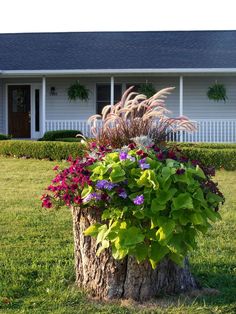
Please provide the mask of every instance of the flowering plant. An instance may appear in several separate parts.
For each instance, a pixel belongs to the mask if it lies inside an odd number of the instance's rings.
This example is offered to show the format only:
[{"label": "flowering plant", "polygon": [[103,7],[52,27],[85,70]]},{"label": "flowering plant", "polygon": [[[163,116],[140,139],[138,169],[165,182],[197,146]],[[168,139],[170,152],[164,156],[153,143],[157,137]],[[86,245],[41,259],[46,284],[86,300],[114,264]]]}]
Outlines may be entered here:
[{"label": "flowering plant", "polygon": [[92,143],[90,149],[84,158],[69,161],[71,166],[61,171],[56,167],[57,175],[48,188],[49,193],[42,196],[43,206],[51,208],[53,204],[80,207],[80,210],[87,209],[98,211],[101,215],[101,220],[91,226],[85,231],[85,235],[96,237],[98,246],[97,255],[110,246],[112,254],[115,259],[121,259],[128,255],[134,256],[139,262],[149,260],[153,268],[166,256],[175,262],[181,264],[188,251],[196,247],[196,237],[199,232],[205,233],[210,226],[210,222],[220,218],[218,211],[219,205],[225,199],[211,178],[214,174],[213,169],[204,167],[197,161],[190,161],[176,149],[170,149],[152,144],[148,146],[132,143],[120,149],[112,149]]}]

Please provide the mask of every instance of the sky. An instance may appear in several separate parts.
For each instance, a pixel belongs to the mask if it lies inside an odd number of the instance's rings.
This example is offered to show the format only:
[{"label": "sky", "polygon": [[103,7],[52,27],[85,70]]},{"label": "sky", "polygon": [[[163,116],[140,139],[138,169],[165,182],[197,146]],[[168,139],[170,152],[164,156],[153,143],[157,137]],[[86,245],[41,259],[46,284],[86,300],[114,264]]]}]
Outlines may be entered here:
[{"label": "sky", "polygon": [[79,31],[140,31],[175,30],[236,30],[236,0],[145,0],[42,0],[38,1],[32,0],[7,0],[1,2],[0,33],[27,32],[46,32]]}]

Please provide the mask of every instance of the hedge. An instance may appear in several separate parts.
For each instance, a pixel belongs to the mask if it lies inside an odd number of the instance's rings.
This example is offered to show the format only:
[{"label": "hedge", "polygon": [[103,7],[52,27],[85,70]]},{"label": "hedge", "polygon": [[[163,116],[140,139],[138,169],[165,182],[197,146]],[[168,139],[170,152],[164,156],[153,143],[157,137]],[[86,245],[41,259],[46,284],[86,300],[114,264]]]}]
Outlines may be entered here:
[{"label": "hedge", "polygon": [[208,166],[213,166],[217,169],[221,169],[222,168],[228,170],[236,170],[236,149],[228,148],[219,149],[213,148],[211,149],[205,148],[185,147],[181,147],[181,149],[184,155],[193,160],[199,160]]},{"label": "hedge", "polygon": [[[85,150],[85,146],[80,143],[52,142],[43,141],[37,142],[38,141],[18,140],[8,140],[0,142],[0,155],[9,156],[22,157],[26,157],[39,159],[60,160],[67,159],[69,155],[74,158],[77,156],[82,156]],[[193,160],[197,159],[201,161],[206,165],[213,166],[217,169],[223,168],[227,170],[236,170],[236,147],[233,146],[229,148],[221,148],[217,149],[214,145],[225,145],[223,144],[206,144],[214,147],[210,148],[202,148],[198,145],[182,146],[186,143],[181,143],[180,147],[184,155]],[[233,143],[228,145],[234,145]],[[173,144],[171,142],[170,146]]]},{"label": "hedge", "polygon": [[8,140],[12,138],[8,135],[2,134],[0,134],[0,140]]},{"label": "hedge", "polygon": [[67,138],[74,138],[79,134],[83,134],[80,131],[76,130],[58,130],[56,131],[49,131],[45,132],[44,136],[38,141],[55,141],[56,139]]},{"label": "hedge", "polygon": [[23,157],[34,158],[39,159],[60,160],[67,159],[69,155],[74,158],[77,156],[82,156],[86,147],[83,144],[79,143],[52,142],[41,142],[26,140],[8,140],[6,141],[0,141],[0,155],[6,156]]},{"label": "hedge", "polygon": [[183,143],[177,142],[170,142],[169,141],[168,146],[177,146],[181,148],[185,147],[192,148],[196,148],[213,149],[236,149],[236,143],[200,143],[189,143],[181,142]]}]

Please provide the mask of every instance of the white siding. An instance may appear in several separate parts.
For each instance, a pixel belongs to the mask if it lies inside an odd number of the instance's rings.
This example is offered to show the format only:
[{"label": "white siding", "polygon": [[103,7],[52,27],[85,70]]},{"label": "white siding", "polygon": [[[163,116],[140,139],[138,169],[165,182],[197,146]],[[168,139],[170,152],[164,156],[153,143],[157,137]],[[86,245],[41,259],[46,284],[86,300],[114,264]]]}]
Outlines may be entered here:
[{"label": "white siding", "polygon": [[[212,77],[184,77],[184,114],[190,118],[195,119],[236,119],[236,77],[233,76],[229,77],[220,76],[222,77]],[[229,99],[226,102],[222,101],[216,102],[208,99],[207,95],[207,91],[209,86],[215,83],[216,79],[220,83],[224,84],[226,89],[226,93]]]},{"label": "white siding", "polygon": [[5,115],[3,96],[3,82],[1,78],[0,81],[0,133],[5,133],[5,117],[4,113]]},{"label": "white siding", "polygon": [[[96,78],[87,78],[79,79],[80,83],[86,86],[90,90],[89,99],[88,101],[83,101],[79,100],[75,101],[69,101],[67,95],[67,90],[72,83],[77,79],[73,78],[47,78],[46,108],[46,120],[83,120],[96,113],[96,84],[101,83],[110,83],[110,77],[104,78],[98,77]],[[168,98],[166,102],[167,108],[173,111],[173,115],[178,115],[179,111],[179,83],[178,78],[156,77],[152,77],[147,81],[153,83],[157,90],[166,87],[172,86],[176,87],[173,93]],[[123,92],[125,89],[127,84],[134,83],[145,83],[147,78],[139,77],[115,77],[115,84],[119,83],[123,84]],[[50,88],[55,86],[57,95],[53,96],[50,95]]]}]

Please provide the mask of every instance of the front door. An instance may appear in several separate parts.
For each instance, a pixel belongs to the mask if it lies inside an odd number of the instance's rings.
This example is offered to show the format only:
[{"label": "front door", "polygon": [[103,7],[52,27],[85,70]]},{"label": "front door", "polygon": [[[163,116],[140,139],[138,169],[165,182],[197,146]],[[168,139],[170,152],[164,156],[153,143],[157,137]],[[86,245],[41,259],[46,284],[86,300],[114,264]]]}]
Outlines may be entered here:
[{"label": "front door", "polygon": [[31,132],[30,103],[30,85],[12,85],[8,87],[8,133],[14,137],[19,138],[31,138]]}]

